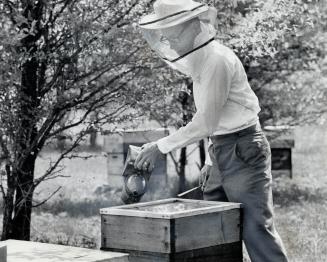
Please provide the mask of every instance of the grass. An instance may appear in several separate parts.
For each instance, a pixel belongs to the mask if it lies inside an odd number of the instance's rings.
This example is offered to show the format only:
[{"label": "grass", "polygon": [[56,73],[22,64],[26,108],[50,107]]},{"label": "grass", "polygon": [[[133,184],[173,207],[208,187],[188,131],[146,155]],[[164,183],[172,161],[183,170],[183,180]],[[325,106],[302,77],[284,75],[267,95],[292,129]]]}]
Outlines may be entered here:
[{"label": "grass", "polygon": [[[289,256],[290,262],[305,262],[309,261],[320,262],[325,262],[327,258],[327,224],[327,207],[325,204],[327,198],[327,194],[318,188],[316,193],[311,189],[303,188],[295,184],[287,178],[282,178],[274,182],[275,220],[277,229],[283,240]],[[50,205],[45,209],[33,213],[31,229],[31,240],[36,241],[91,248],[100,248],[100,217],[97,209],[92,205],[98,205],[102,207],[100,202],[94,202],[76,203],[75,208],[73,203],[68,200],[63,200],[59,203],[54,202],[52,208]],[[245,253],[244,261],[249,261]],[[286,202],[286,198],[291,200]]]},{"label": "grass", "polygon": [[95,215],[88,217],[73,217],[69,216],[67,212],[63,212],[56,215],[46,212],[41,212],[33,215],[32,219],[31,230],[31,240],[40,242],[51,243],[74,246],[89,248],[98,248],[100,245],[100,216]]},{"label": "grass", "polygon": [[[326,204],[327,196],[327,192],[321,189],[316,189],[308,188],[302,185],[298,185],[286,178],[279,178],[274,184],[275,224],[287,251],[290,262],[305,262],[310,261],[319,262],[323,262],[327,261],[327,242],[324,240],[327,239],[327,208]],[[249,262],[248,255],[244,252],[244,262]]]},{"label": "grass", "polygon": [[325,262],[327,258],[327,244],[325,240],[327,237],[327,223],[326,219],[327,215],[327,206],[323,203],[310,203],[303,201],[304,202],[285,208],[280,208],[276,209],[277,213],[277,223],[280,234],[284,242],[291,261],[298,262],[306,261]]},{"label": "grass", "polygon": [[327,196],[327,191],[322,188],[314,188],[296,184],[287,180],[280,179],[276,181],[274,188],[274,197],[277,228],[282,238],[289,255],[290,261],[299,262],[309,261],[324,262],[327,260],[327,242],[323,240],[327,239],[327,208],[326,204]]}]

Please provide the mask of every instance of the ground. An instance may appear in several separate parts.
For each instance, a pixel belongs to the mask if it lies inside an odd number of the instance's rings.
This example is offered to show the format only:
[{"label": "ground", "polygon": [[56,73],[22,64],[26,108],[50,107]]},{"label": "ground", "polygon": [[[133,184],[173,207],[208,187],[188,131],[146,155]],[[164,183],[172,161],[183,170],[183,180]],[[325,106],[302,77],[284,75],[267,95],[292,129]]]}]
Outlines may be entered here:
[{"label": "ground", "polygon": [[[278,230],[284,242],[291,262],[305,262],[309,261],[320,262],[327,261],[327,235],[327,207],[325,203],[327,199],[327,136],[326,127],[303,127],[295,130],[294,168],[294,179],[283,176],[274,179],[275,222]],[[95,248],[99,248],[100,234],[100,218],[98,212],[99,208],[113,205],[119,203],[119,193],[104,185],[106,181],[105,168],[106,168],[104,155],[98,154],[96,158],[87,160],[87,164],[81,160],[76,160],[76,164],[66,169],[66,173],[74,174],[71,178],[63,178],[47,181],[48,184],[41,188],[37,196],[42,198],[50,193],[50,188],[54,189],[60,185],[64,185],[62,192],[55,197],[50,203],[34,211],[32,219],[32,240],[46,242],[56,243]],[[44,164],[49,155],[45,154],[40,161]]]}]

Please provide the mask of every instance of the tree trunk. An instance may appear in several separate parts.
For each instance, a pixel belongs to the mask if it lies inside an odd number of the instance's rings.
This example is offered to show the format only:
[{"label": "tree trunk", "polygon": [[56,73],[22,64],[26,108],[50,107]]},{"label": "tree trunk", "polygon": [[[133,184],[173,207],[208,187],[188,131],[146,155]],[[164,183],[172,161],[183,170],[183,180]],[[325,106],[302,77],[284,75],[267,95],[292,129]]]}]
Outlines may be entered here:
[{"label": "tree trunk", "polygon": [[32,148],[32,144],[36,136],[37,132],[35,114],[38,106],[36,77],[37,69],[37,60],[33,57],[29,62],[25,63],[22,69],[22,79],[21,100],[19,118],[21,122],[20,127],[17,131],[18,134],[15,142],[17,150],[16,154],[16,158],[12,167],[8,168],[7,174],[8,182],[8,188],[6,196],[4,200],[4,209],[3,230],[1,238],[3,240],[7,239],[30,240],[30,227],[33,195],[34,191],[34,177],[35,161],[38,154],[38,149]]},{"label": "tree trunk", "polygon": [[205,164],[206,153],[205,150],[204,141],[203,139],[199,141],[199,147],[200,163],[200,167],[202,168]]},{"label": "tree trunk", "polygon": [[34,177],[35,157],[30,155],[24,162],[22,171],[18,173],[12,173],[11,176],[16,178],[16,181],[8,181],[8,188],[6,196],[4,200],[4,206],[3,229],[1,237],[1,240],[11,239],[26,240],[30,240],[30,227],[34,186],[33,181]]},{"label": "tree trunk", "polygon": [[[40,83],[38,76],[39,68],[39,61],[36,54],[37,48],[36,41],[39,39],[34,35],[29,35],[21,40],[22,47],[29,51],[26,55],[30,57],[21,65],[21,86],[19,90],[19,106],[17,118],[20,124],[17,130],[17,134],[13,138],[15,146],[15,158],[12,166],[7,170],[8,188],[6,196],[4,200],[4,208],[3,231],[1,237],[2,240],[9,239],[26,240],[30,240],[30,228],[34,188],[34,177],[35,161],[38,154],[39,150],[34,143],[37,135],[37,119],[38,107],[40,103],[39,93],[41,86],[37,85]],[[22,14],[32,24],[32,18],[38,21],[42,18],[42,4],[35,5],[31,2],[26,2]],[[24,24],[21,29],[28,26]]]},{"label": "tree trunk", "polygon": [[7,181],[7,185],[8,189],[7,190],[6,195],[3,200],[3,225],[2,229],[1,241],[8,239],[9,239],[11,234],[12,234],[13,229],[12,216],[14,208],[14,196],[15,192],[14,187],[14,180],[12,175],[10,171],[10,166],[6,165]]},{"label": "tree trunk", "polygon": [[32,204],[34,189],[33,179],[34,177],[34,169],[35,159],[34,162],[28,163],[28,168],[31,169],[24,174],[19,174],[18,177],[23,179],[19,180],[19,185],[16,189],[16,197],[14,207],[14,213],[12,235],[9,237],[12,239],[26,240],[30,240],[30,228],[32,208]]},{"label": "tree trunk", "polygon": [[186,148],[186,147],[182,148],[181,149],[179,161],[179,188],[178,193],[181,193],[185,191],[186,189],[186,182],[185,171],[185,167],[187,163]]}]

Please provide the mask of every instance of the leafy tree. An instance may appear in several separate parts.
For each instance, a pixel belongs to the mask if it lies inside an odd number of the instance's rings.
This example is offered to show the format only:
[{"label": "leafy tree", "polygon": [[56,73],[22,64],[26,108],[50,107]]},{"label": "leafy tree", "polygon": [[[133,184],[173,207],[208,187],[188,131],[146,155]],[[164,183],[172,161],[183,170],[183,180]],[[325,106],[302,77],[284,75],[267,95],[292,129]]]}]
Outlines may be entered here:
[{"label": "leafy tree", "polygon": [[[142,63],[136,63],[135,56],[141,47],[127,41],[120,30],[129,25],[132,17],[139,16],[152,2],[144,3],[137,1],[104,1],[54,0],[45,1],[37,0],[0,0],[0,9],[0,145],[1,163],[5,182],[0,185],[4,208],[2,240],[10,238],[28,240],[30,236],[30,223],[32,207],[42,204],[33,202],[33,191],[43,181],[58,176],[57,169],[60,162],[65,158],[76,157],[75,151],[77,147],[94,127],[109,123],[117,123],[131,116],[126,110],[136,102],[130,96],[130,88],[128,84],[142,68]],[[63,132],[68,132],[75,129],[71,143],[40,177],[34,177],[35,160],[42,148]],[[133,89],[131,93],[136,95],[144,91]],[[89,116],[96,113],[96,118]]]},{"label": "leafy tree", "polygon": [[226,44],[232,47],[241,59],[246,69],[252,87],[258,95],[262,109],[260,119],[263,124],[285,124],[296,125],[311,122],[317,122],[326,110],[326,90],[321,82],[326,80],[322,80],[323,62],[326,55],[326,17],[326,1],[308,1],[304,0],[290,1],[279,0],[277,1],[256,1],[255,5],[249,7],[250,11],[233,26],[228,32],[224,33]]},{"label": "leafy tree", "polygon": [[[325,55],[326,43],[326,7],[323,1],[286,1],[282,0],[268,1],[255,0],[251,1],[229,1],[206,1],[216,7],[218,11],[217,20],[217,39],[233,49],[241,60],[247,72],[251,86],[258,95],[262,110],[260,114],[260,120],[263,125],[270,124],[297,124],[316,120],[327,110],[326,105],[327,91],[321,77],[323,70],[320,66]],[[141,76],[136,85],[153,86],[148,90],[157,90],[150,92],[148,99],[140,101],[137,105],[152,118],[157,120],[163,126],[173,126],[177,128],[190,120],[194,111],[193,105],[188,103],[191,99],[191,90],[186,88],[188,79],[177,73],[173,74],[165,66],[149,66],[149,73]],[[182,148],[178,162],[174,159],[177,172],[183,179],[186,151]],[[156,103],[152,103],[151,95],[156,92]],[[203,145],[200,151],[202,155],[201,167],[203,164]],[[156,64],[153,59],[152,64]]]},{"label": "leafy tree", "polygon": [[[217,21],[217,40],[232,48],[241,60],[246,70],[251,86],[259,97],[262,109],[260,119],[263,124],[297,124],[309,121],[317,121],[317,117],[326,110],[325,104],[326,90],[321,82],[326,81],[323,76],[325,61],[327,17],[326,2],[322,0],[299,0],[295,1],[275,0],[263,1],[259,0],[223,1],[210,0],[206,2],[215,6],[218,10]],[[168,92],[174,98],[178,97],[178,93],[183,91],[185,80],[178,82],[176,76],[172,79],[165,68],[158,68],[150,77],[151,82],[156,75],[160,79],[161,85],[156,82],[155,87],[167,86]],[[151,115],[162,113],[161,121],[165,119],[171,122],[175,118],[175,126],[182,119],[181,115],[176,114],[176,100],[171,98],[167,100],[162,100],[158,110],[151,110]],[[171,102],[175,107],[174,117],[169,117],[171,108]],[[181,75],[175,75],[181,79]],[[177,110],[181,113],[181,107]],[[169,88],[173,84],[173,88]]]}]

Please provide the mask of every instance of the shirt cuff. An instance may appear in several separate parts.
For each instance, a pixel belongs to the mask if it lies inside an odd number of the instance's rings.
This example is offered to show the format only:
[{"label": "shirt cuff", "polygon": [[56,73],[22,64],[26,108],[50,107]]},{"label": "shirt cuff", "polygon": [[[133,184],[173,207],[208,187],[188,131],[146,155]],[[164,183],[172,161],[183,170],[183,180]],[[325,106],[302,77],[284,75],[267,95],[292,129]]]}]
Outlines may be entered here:
[{"label": "shirt cuff", "polygon": [[166,154],[170,152],[171,150],[165,141],[166,136],[165,138],[164,136],[164,138],[162,138],[158,140],[157,139],[156,145],[157,143],[158,149],[159,149],[161,153]]}]

